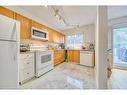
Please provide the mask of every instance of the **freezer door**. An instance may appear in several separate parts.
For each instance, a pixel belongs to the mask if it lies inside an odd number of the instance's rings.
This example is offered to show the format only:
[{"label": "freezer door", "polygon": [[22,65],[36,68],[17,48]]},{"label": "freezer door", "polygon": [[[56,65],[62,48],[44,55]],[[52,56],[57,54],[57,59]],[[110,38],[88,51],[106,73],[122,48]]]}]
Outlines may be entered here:
[{"label": "freezer door", "polygon": [[19,50],[18,52],[18,47],[16,42],[0,41],[0,48],[1,46],[0,51],[0,89],[11,88],[17,88],[18,86],[18,54]]},{"label": "freezer door", "polygon": [[18,36],[17,33],[17,22],[14,20],[10,18],[0,15],[0,40],[11,40],[16,41]]}]

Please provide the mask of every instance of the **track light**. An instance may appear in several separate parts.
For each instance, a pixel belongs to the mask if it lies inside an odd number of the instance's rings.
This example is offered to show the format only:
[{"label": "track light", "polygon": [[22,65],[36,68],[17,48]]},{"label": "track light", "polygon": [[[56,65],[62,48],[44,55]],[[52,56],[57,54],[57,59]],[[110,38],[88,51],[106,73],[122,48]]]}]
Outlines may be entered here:
[{"label": "track light", "polygon": [[77,24],[68,24],[65,20],[59,13],[59,9],[55,9],[54,7],[51,8],[54,10],[55,14],[54,15],[64,26],[69,27],[79,28],[79,25]]}]

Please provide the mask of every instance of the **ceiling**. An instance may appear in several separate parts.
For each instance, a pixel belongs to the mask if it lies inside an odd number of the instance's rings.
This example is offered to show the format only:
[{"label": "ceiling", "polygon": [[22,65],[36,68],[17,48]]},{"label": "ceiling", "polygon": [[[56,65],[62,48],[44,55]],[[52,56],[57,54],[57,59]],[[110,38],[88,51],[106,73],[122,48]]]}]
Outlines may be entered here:
[{"label": "ceiling", "polygon": [[[59,9],[59,14],[64,18],[67,23],[72,24],[79,24],[77,25],[82,26],[94,23],[94,22],[96,18],[96,6],[53,6],[54,8]],[[59,19],[54,16],[55,14],[51,6],[46,7],[42,6],[20,6],[19,8],[23,9],[25,11],[29,12],[30,14],[35,16],[41,19],[42,20],[43,20],[48,24],[56,29],[61,30],[61,31],[69,28],[71,27],[66,27]],[[116,18],[120,17],[125,16],[127,15],[127,6],[109,6],[108,9],[108,19]]]}]

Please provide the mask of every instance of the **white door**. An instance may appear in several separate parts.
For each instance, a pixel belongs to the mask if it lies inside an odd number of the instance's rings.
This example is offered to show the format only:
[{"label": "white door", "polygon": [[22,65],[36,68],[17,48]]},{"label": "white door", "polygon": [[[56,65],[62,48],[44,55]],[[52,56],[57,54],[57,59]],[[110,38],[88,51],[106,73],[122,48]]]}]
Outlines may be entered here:
[{"label": "white door", "polygon": [[0,41],[0,88],[17,88],[18,84],[18,59],[17,57],[19,56],[17,55],[19,51],[18,50],[18,46],[16,42]]},{"label": "white door", "polygon": [[113,67],[115,68],[126,69],[127,67],[127,26],[118,26],[120,27],[113,28]]},{"label": "white door", "polygon": [[10,18],[0,15],[0,40],[11,40],[16,41],[17,39],[16,38],[18,37],[17,32],[17,22],[14,20]]}]

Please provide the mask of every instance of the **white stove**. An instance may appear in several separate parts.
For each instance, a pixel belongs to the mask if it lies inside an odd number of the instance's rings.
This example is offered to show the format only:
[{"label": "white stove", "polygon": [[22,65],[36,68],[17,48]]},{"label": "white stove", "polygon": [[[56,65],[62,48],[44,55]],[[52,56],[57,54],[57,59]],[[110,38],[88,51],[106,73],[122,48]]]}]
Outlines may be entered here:
[{"label": "white stove", "polygon": [[54,68],[54,64],[53,61],[54,63],[53,54],[54,52],[52,50],[48,50],[46,46],[30,46],[30,50],[33,51],[35,51],[35,56],[36,70],[35,68],[36,73],[36,77],[40,77],[42,75],[46,73]]}]

